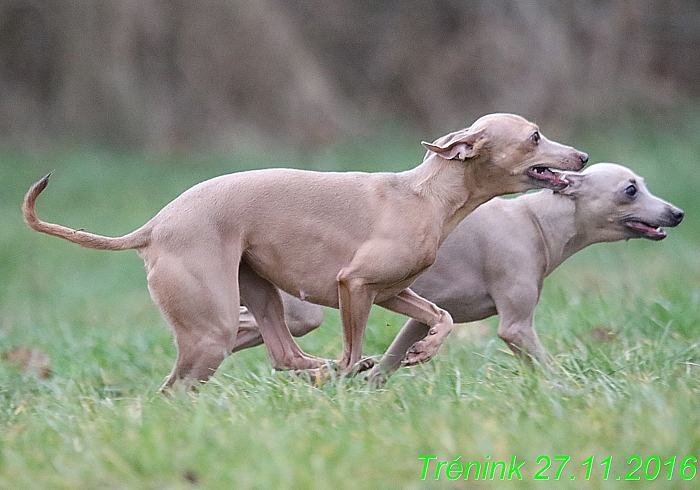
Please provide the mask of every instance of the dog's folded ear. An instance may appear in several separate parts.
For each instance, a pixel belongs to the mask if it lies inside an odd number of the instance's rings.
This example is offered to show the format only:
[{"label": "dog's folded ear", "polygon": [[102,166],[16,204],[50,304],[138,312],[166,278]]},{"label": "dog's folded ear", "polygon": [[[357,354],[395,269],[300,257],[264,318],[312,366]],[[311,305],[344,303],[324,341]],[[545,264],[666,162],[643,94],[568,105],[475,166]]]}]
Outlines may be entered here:
[{"label": "dog's folded ear", "polygon": [[580,190],[582,185],[586,179],[586,175],[581,173],[575,172],[562,172],[562,178],[568,182],[567,186],[561,189],[555,190],[554,193],[560,194],[572,197],[576,197]]},{"label": "dog's folded ear", "polygon": [[481,149],[487,140],[483,129],[475,132],[470,132],[468,128],[438,138],[435,142],[429,143],[424,141],[421,143],[425,148],[443,158],[449,160],[458,160],[463,161],[478,156]]}]

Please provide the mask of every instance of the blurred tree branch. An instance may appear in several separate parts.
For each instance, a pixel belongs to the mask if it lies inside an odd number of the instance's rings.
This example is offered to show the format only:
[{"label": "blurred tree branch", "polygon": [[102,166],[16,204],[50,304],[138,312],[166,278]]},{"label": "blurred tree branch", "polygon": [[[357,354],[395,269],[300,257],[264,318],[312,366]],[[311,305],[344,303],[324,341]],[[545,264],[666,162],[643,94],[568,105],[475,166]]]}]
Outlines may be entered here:
[{"label": "blurred tree branch", "polygon": [[184,151],[259,132],[289,143],[313,147],[332,143],[345,134],[385,119],[401,119],[431,134],[461,126],[486,112],[513,111],[534,119],[566,125],[645,107],[651,112],[700,96],[700,5],[694,0],[593,0],[573,2],[550,0],[335,0],[207,0],[193,3],[186,0],[3,0],[0,7],[0,134],[6,138],[44,137],[92,139],[158,151]]}]

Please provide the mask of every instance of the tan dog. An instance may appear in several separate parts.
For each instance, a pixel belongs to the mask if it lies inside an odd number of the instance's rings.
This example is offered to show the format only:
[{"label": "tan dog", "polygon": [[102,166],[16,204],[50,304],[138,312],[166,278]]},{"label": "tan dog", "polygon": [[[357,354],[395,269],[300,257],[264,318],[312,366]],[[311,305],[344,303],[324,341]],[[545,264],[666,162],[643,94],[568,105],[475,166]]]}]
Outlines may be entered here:
[{"label": "tan dog", "polygon": [[537,126],[516,115],[498,114],[481,117],[470,128],[446,135],[432,144],[424,143],[428,152],[421,166],[401,173],[324,173],[286,169],[268,169],[221,176],[196,185],[175,199],[138,230],[119,238],[108,238],[40,221],[34,212],[34,201],[47,184],[48,176],[28,190],[23,208],[25,219],[31,228],[91,248],[111,250],[136,249],[145,262],[150,293],[175,332],[179,356],[163,390],[178,380],[206,381],[235,346],[239,324],[239,304],[245,305],[256,319],[274,368],[311,370],[329,362],[305,353],[296,345],[284,321],[283,308],[277,288],[311,302],[340,309],[344,346],[340,367],[345,374],[359,361],[367,318],[373,302],[433,327],[451,328],[451,316],[406,288],[434,262],[440,244],[463,218],[481,204],[498,195],[519,192],[538,187],[561,188],[567,184],[548,168],[578,171],[587,161],[587,154],[543,138]]},{"label": "tan dog", "polygon": [[[658,227],[679,225],[684,215],[683,211],[649,193],[642,178],[619,164],[599,163],[578,174],[564,174],[570,186],[553,193],[547,190],[511,199],[494,199],[482,205],[460,223],[440,248],[436,262],[411,285],[413,291],[447,310],[457,323],[467,323],[499,314],[498,336],[517,354],[529,361],[531,355],[542,365],[548,365],[548,358],[534,328],[534,311],[539,299],[544,279],[572,254],[594,243],[619,241],[632,238],[663,239],[667,235]],[[396,370],[401,365],[412,365],[429,360],[435,355],[451,330],[449,326],[430,327],[416,320],[408,320],[370,377],[376,381]],[[293,298],[286,298],[286,312],[297,317],[303,313],[310,320],[313,308]],[[296,322],[292,333],[296,336],[306,334],[318,325]],[[252,324],[245,333],[248,345],[254,345]]]}]

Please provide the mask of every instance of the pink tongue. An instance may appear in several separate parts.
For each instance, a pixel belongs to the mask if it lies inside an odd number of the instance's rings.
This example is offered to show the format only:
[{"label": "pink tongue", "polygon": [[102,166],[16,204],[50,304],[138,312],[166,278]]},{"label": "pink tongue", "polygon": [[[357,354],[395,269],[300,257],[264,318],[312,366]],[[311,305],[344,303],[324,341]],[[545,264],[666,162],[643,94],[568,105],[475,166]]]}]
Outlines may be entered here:
[{"label": "pink tongue", "polygon": [[564,184],[568,185],[568,181],[567,181],[564,179],[560,178],[559,174],[556,174],[550,171],[553,177],[552,182],[556,183],[557,184]]},{"label": "pink tongue", "polygon": [[655,228],[640,222],[631,221],[627,223],[629,227],[643,232],[649,235],[656,236],[663,236],[665,235],[663,231],[660,231]]},{"label": "pink tongue", "polygon": [[539,176],[540,175],[545,177],[553,183],[558,184],[568,184],[568,182],[560,178],[558,174],[555,173],[548,169],[543,170],[545,171],[539,172]]}]

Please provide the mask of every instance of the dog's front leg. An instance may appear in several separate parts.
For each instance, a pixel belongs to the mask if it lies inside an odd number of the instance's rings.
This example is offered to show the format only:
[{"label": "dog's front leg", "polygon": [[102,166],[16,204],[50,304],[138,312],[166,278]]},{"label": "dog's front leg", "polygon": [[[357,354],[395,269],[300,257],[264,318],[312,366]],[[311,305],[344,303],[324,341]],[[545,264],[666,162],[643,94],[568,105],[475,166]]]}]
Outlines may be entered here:
[{"label": "dog's front leg", "polygon": [[395,371],[401,365],[409,365],[416,364],[418,362],[407,364],[406,359],[412,354],[413,348],[418,342],[423,340],[433,329],[426,324],[414,319],[409,319],[396,336],[382,358],[380,362],[384,373]]},{"label": "dog's front leg", "polygon": [[545,367],[549,367],[549,360],[544,347],[539,339],[534,326],[534,311],[539,299],[539,288],[530,281],[515,281],[507,286],[494,289],[492,295],[499,317],[499,323],[497,331],[498,337],[506,343],[513,353],[527,363],[532,364],[533,359]]},{"label": "dog's front leg", "polygon": [[449,333],[453,324],[452,318],[448,312],[438,307],[433,303],[421,297],[408,288],[378,305],[387,309],[410,317],[416,321],[405,326],[380,361],[371,371],[368,377],[373,384],[380,386],[384,384],[387,377],[399,367],[409,348],[415,342],[423,338],[433,328]]},{"label": "dog's front leg", "polygon": [[519,321],[514,321],[502,315],[499,322],[497,333],[499,338],[504,341],[515,354],[528,364],[532,365],[533,358],[541,365],[546,368],[551,367],[549,359],[544,348],[539,339],[534,326],[532,317]]},{"label": "dog's front leg", "polygon": [[349,278],[347,271],[341,271],[338,276],[338,294],[343,336],[343,355],[340,361],[340,368],[344,374],[348,374],[361,359],[364,335],[370,311],[376,295],[360,278]]}]

